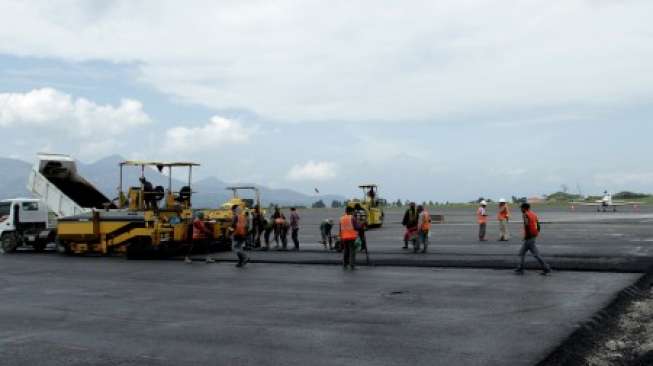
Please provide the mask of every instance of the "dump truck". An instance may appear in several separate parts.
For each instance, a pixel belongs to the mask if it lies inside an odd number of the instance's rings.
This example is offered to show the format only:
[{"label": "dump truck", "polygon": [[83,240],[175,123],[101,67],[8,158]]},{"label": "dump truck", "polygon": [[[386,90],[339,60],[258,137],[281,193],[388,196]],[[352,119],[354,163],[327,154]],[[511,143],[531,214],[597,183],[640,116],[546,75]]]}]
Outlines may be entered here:
[{"label": "dump truck", "polygon": [[75,160],[67,155],[38,153],[37,160],[28,176],[27,189],[38,198],[58,217],[66,217],[90,212],[94,209],[115,209],[116,205],[92,184],[81,176],[78,172]]},{"label": "dump truck", "polygon": [[56,231],[50,219],[48,210],[41,200],[36,199],[22,198],[0,200],[0,253],[3,254],[15,252],[19,247],[30,247],[35,251],[40,252],[44,250],[49,243],[54,242]]},{"label": "dump truck", "polygon": [[378,228],[382,226],[384,222],[384,211],[383,209],[386,203],[384,199],[378,197],[378,186],[374,184],[365,184],[358,187],[363,190],[363,195],[362,199],[355,198],[348,201],[347,206],[355,209],[358,205],[364,210],[367,216],[367,228]]},{"label": "dump truck", "polygon": [[[191,178],[193,167],[200,165],[192,162],[126,161],[119,163],[119,184],[117,197],[111,201],[77,172],[75,160],[65,155],[39,154],[39,158],[29,178],[28,187],[46,203],[47,207],[57,215],[56,236],[56,247],[59,252],[67,254],[96,254],[105,255],[116,254],[131,257],[146,255],[165,255],[176,254],[181,250],[188,247],[192,239],[192,222],[193,218]],[[168,187],[154,186],[147,181],[145,172],[155,169],[168,176]],[[175,190],[171,176],[179,169],[186,170],[188,180]],[[124,175],[126,169],[137,169],[140,173],[139,181],[125,186]],[[223,232],[221,228],[213,228],[218,232]]]}]

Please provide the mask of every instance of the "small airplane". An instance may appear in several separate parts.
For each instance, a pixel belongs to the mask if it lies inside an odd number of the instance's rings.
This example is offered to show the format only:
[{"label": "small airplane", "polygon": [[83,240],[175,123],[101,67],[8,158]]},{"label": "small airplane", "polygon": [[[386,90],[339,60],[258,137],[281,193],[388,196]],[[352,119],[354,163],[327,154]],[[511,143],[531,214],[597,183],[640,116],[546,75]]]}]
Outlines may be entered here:
[{"label": "small airplane", "polygon": [[604,191],[604,195],[601,200],[597,200],[593,202],[582,202],[572,201],[571,204],[573,206],[588,206],[597,207],[597,212],[607,212],[611,207],[613,212],[617,212],[617,207],[630,206],[634,206],[641,205],[641,202],[630,202],[617,200],[613,200],[612,195],[608,191]]}]

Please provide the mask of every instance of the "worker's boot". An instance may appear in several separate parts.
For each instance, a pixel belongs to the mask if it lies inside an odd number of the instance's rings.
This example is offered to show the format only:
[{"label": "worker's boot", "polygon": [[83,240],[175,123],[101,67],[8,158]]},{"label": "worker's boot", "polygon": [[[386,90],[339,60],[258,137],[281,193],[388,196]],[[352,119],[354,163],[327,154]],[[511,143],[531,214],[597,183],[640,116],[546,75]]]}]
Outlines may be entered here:
[{"label": "worker's boot", "polygon": [[237,262],[236,267],[241,267],[243,266],[244,256],[242,253],[238,252],[237,254],[238,258],[238,264]]},{"label": "worker's boot", "polygon": [[515,269],[514,272],[517,275],[523,275],[524,273],[524,269],[521,267],[519,267]]},{"label": "worker's boot", "polygon": [[404,241],[404,245],[402,249],[408,249],[408,241]]}]

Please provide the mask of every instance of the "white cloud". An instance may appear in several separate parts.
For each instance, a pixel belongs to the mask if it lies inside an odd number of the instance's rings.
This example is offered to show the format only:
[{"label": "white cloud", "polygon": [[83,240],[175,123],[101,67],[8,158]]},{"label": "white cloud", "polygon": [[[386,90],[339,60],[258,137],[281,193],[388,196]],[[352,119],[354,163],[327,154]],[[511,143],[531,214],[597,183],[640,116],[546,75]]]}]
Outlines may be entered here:
[{"label": "white cloud", "polygon": [[394,121],[444,119],[500,111],[506,114],[529,107],[602,106],[647,100],[653,91],[653,44],[650,40],[653,2],[644,0],[620,1],[477,0],[407,1],[398,2],[358,1],[195,1],[181,3],[174,1],[118,1],[98,7],[79,1],[62,6],[60,2],[6,2],[0,15],[0,53],[81,60],[100,59],[121,62],[139,62],[143,79],[170,95],[214,108],[246,108],[268,118],[295,121],[318,120],[383,120]]},{"label": "white cloud", "polygon": [[41,127],[66,131],[77,137],[87,137],[100,134],[105,135],[118,135],[134,127],[142,126],[151,122],[150,118],[143,110],[143,105],[138,101],[124,98],[118,106],[100,105],[84,98],[75,98],[70,95],[51,88],[42,88],[23,93],[0,93],[0,127],[11,127],[24,126]]},{"label": "white cloud", "polygon": [[206,149],[213,149],[228,144],[235,144],[248,142],[250,137],[257,129],[245,127],[239,122],[218,116],[213,116],[206,125],[199,127],[176,127],[166,131],[166,138],[170,148],[176,151],[187,152],[194,152]]},{"label": "white cloud", "polygon": [[302,165],[303,164],[297,164],[291,167],[287,175],[287,179],[293,181],[303,181],[307,180],[318,181],[322,181],[332,179],[336,177],[337,165],[332,162],[316,162],[311,160]]}]

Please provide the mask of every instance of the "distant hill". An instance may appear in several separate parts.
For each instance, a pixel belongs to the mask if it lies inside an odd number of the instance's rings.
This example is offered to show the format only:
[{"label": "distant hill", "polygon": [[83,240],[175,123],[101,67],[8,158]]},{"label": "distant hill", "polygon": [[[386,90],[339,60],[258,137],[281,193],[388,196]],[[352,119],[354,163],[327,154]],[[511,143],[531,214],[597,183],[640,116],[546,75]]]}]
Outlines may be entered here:
[{"label": "distant hill", "polygon": [[[210,177],[192,183],[195,193],[193,200],[195,207],[216,207],[231,197],[231,192],[226,190],[226,186],[237,185],[257,186],[261,192],[262,204],[266,206],[272,203],[283,205],[295,205],[310,206],[314,201],[321,199],[328,204],[333,200],[344,200],[344,196],[334,195],[326,195],[312,196],[288,189],[274,189],[258,184],[227,183],[215,177]],[[126,159],[118,155],[112,155],[90,164],[78,163],[78,169],[80,174],[92,183],[109,198],[117,198],[117,189],[119,185],[119,178],[118,163]],[[5,158],[0,158],[0,198],[11,198],[30,195],[25,187],[31,164],[20,160]],[[130,185],[138,185],[139,169],[135,168],[125,168],[123,179],[123,186],[126,190]],[[154,169],[148,169],[145,173],[146,177],[155,185],[168,186],[168,177]],[[173,167],[173,187],[178,188],[185,184],[186,174],[185,169],[180,169],[176,175]]]},{"label": "distant hill", "polygon": [[23,197],[29,197],[30,195],[26,188],[28,174],[31,168],[31,164],[19,160],[4,158],[0,158],[0,199]]}]

